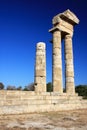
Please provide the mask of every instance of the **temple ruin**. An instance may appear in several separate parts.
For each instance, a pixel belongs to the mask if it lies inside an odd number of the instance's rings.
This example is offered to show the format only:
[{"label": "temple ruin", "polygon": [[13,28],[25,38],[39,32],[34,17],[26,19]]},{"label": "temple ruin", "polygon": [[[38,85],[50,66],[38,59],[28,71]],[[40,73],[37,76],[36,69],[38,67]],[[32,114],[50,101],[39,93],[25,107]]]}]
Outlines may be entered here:
[{"label": "temple ruin", "polygon": [[52,39],[53,47],[53,77],[52,75],[53,79],[53,91],[56,92],[62,93],[63,92],[62,81],[62,63],[61,48],[62,50],[61,46],[61,42],[64,38],[65,44],[64,42],[65,49],[64,47],[65,51],[64,49],[65,55],[65,83],[66,93],[72,94],[70,93],[73,93],[74,95],[75,91],[74,76],[73,58],[73,55],[72,40],[74,29],[74,25],[78,24],[79,23],[79,19],[69,10],[66,10],[66,11],[55,16],[54,17],[52,21],[53,24],[53,28],[49,30],[53,35],[53,41]]},{"label": "temple ruin", "polygon": [[[53,17],[52,24],[53,22],[53,28],[49,30],[53,35],[52,43],[53,45],[53,54],[52,72],[52,76],[53,92],[63,93],[62,76],[62,49],[61,47],[62,41],[64,38],[65,44],[64,42],[65,46],[64,50],[65,54],[65,83],[66,93],[73,94],[75,93],[74,73],[73,58],[73,49],[72,40],[74,29],[74,25],[78,24],[79,23],[79,19],[69,10],[66,10],[66,11],[57,15]],[[43,43],[38,43],[37,46],[36,57],[35,80],[35,84],[37,84],[37,86],[35,86],[35,90],[39,92],[39,91],[42,92],[46,91],[46,63],[45,56],[45,44]]]},{"label": "temple ruin", "polygon": [[[53,36],[52,41],[51,41],[53,45],[53,49],[52,56],[53,54],[52,60],[53,58],[52,67],[52,76],[53,92],[46,92],[46,48],[45,43],[41,42],[38,43],[36,49],[35,71],[34,74],[34,83],[35,91],[13,91],[7,90],[9,91],[4,90],[0,90],[0,113],[1,115],[6,114],[16,114],[36,112],[40,112],[59,111],[67,110],[82,109],[87,109],[87,100],[83,100],[83,98],[76,93],[75,92],[74,72],[73,57],[73,45],[72,40],[74,29],[74,25],[78,24],[79,22],[79,20],[74,13],[69,10],[66,10],[66,11],[57,15],[53,17],[52,23],[53,25],[52,29],[49,30],[49,32],[51,32]],[[65,86],[66,90],[65,94],[63,91],[62,78],[63,77],[62,74],[62,46],[61,48],[62,41],[64,38],[64,43],[65,49],[64,47],[65,63]]]}]

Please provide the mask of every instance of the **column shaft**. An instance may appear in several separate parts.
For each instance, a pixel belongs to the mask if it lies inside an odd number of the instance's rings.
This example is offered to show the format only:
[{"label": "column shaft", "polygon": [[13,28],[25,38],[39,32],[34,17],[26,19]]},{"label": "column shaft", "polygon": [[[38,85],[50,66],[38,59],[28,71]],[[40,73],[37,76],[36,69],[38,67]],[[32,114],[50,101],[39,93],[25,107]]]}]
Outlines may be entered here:
[{"label": "column shaft", "polygon": [[53,91],[56,92],[62,93],[63,92],[62,83],[62,66],[61,51],[61,32],[57,30],[58,31],[53,32],[53,67],[52,65],[53,69],[53,73],[52,71],[53,75],[52,73],[53,77],[52,75],[53,80],[52,78],[53,82]]},{"label": "column shaft", "polygon": [[36,53],[36,57],[35,70],[35,80],[34,78],[35,82],[34,80],[35,84],[35,92],[46,92],[46,59],[45,48],[45,44],[41,42],[40,41],[37,45]]},{"label": "column shaft", "polygon": [[65,38],[65,83],[66,93],[71,94],[71,93],[74,94],[75,92],[74,78],[74,72],[73,59],[73,53],[72,40],[72,36],[68,35],[66,35]]}]

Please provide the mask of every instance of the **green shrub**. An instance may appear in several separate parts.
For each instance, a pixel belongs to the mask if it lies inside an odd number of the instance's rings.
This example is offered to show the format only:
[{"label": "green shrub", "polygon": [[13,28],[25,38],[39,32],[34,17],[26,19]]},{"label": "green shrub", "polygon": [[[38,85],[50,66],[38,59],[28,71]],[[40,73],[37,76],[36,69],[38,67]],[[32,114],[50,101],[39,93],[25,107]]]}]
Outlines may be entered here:
[{"label": "green shrub", "polygon": [[75,90],[78,94],[79,96],[83,96],[83,99],[87,99],[87,85],[78,85],[80,86],[76,86]]}]

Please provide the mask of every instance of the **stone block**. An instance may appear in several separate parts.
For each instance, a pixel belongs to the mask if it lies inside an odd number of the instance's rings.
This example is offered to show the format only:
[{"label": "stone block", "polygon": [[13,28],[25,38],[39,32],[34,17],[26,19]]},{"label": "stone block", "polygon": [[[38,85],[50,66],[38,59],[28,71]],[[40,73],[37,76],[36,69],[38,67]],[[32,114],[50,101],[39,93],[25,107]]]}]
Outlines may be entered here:
[{"label": "stone block", "polygon": [[46,75],[46,71],[42,70],[36,70],[36,77],[45,77]]},{"label": "stone block", "polygon": [[74,72],[73,67],[74,66],[70,67],[66,67],[66,71],[70,72]]},{"label": "stone block", "polygon": [[70,34],[71,35],[73,35],[73,31],[66,27],[60,24],[56,26],[58,27],[57,28],[62,31]]},{"label": "stone block", "polygon": [[56,59],[54,56],[53,60],[54,58],[53,63],[53,65],[54,67],[60,65],[61,65],[62,68],[62,63],[61,59]]},{"label": "stone block", "polygon": [[39,42],[37,45],[37,50],[45,50],[46,46],[45,48],[45,43],[43,42]]},{"label": "stone block", "polygon": [[46,77],[35,77],[35,83],[45,83],[46,81]]},{"label": "stone block", "polygon": [[71,54],[66,54],[65,59],[73,59],[73,55]]},{"label": "stone block", "polygon": [[62,75],[62,71],[61,68],[54,68],[53,75],[54,76],[60,77],[60,79]]},{"label": "stone block", "polygon": [[67,46],[65,42],[66,47],[65,45],[65,51],[68,50],[72,50],[72,45],[68,45],[67,43]]},{"label": "stone block", "polygon": [[66,80],[67,83],[74,83],[74,77],[67,77]]},{"label": "stone block", "polygon": [[71,54],[72,56],[72,50],[69,50],[65,49],[65,54]]},{"label": "stone block", "polygon": [[72,25],[69,23],[63,20],[61,20],[61,25],[72,31],[73,31],[73,25]]},{"label": "stone block", "polygon": [[35,90],[36,94],[38,92],[46,92],[46,84],[44,83],[37,83],[37,85],[35,85]]},{"label": "stone block", "polygon": [[54,85],[53,90],[54,92],[58,92],[61,93],[62,91],[62,84],[61,80],[54,80],[53,87]]},{"label": "stone block", "polygon": [[65,60],[65,63],[67,66],[72,65],[73,67],[73,63],[72,59],[69,59]]},{"label": "stone block", "polygon": [[73,70],[71,71],[66,71],[66,76],[69,77],[74,77],[74,71]]}]

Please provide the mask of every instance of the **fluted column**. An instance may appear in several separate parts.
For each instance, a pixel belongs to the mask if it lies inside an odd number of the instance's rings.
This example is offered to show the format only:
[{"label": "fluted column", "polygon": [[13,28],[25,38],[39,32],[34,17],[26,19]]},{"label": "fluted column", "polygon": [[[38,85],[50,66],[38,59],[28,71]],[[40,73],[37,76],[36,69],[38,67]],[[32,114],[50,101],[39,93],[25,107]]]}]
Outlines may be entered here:
[{"label": "fluted column", "polygon": [[52,65],[53,69],[53,73],[52,71],[53,74],[52,79],[53,77],[52,81],[53,79],[53,91],[56,92],[62,93],[63,92],[62,83],[62,64],[61,49],[61,32],[58,30],[57,30],[53,32],[53,67]]},{"label": "fluted column", "polygon": [[46,92],[46,52],[45,48],[46,50],[45,43],[41,42],[40,41],[37,45],[36,52],[36,56],[35,71],[35,78],[34,76],[35,80],[34,78],[35,82],[34,80],[35,86],[35,92]]},{"label": "fluted column", "polygon": [[72,40],[72,36],[70,35],[66,35],[65,38],[65,81],[66,93],[70,94],[74,94],[75,92],[74,78],[74,72],[73,59],[73,53]]}]

